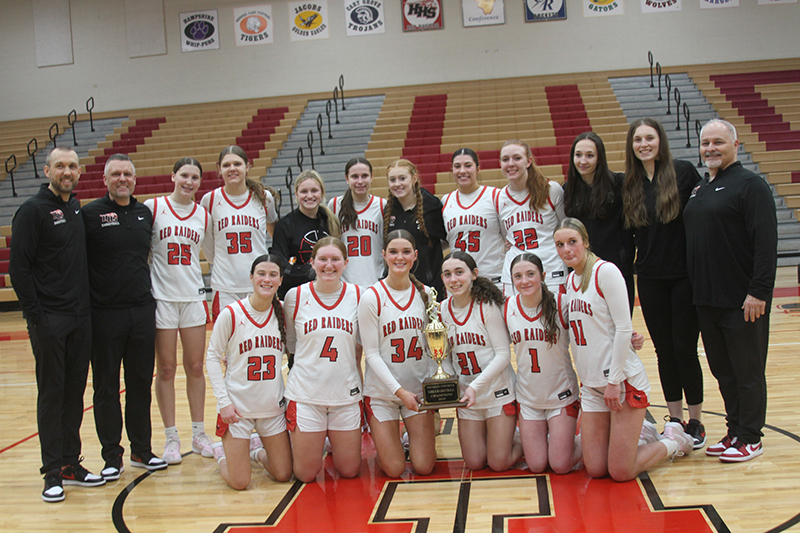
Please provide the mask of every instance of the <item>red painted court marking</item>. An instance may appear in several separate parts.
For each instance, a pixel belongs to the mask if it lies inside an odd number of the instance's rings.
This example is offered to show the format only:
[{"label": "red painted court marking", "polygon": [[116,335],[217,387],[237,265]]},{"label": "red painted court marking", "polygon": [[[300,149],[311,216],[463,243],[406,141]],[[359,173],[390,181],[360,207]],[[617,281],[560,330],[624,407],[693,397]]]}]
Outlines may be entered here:
[{"label": "red painted court marking", "polygon": [[0,341],[26,340],[29,338],[27,331],[18,331],[16,332],[12,332],[0,333]]},{"label": "red painted court marking", "polygon": [[782,287],[780,288],[775,288],[773,292],[773,297],[783,297],[800,296],[800,287]]}]

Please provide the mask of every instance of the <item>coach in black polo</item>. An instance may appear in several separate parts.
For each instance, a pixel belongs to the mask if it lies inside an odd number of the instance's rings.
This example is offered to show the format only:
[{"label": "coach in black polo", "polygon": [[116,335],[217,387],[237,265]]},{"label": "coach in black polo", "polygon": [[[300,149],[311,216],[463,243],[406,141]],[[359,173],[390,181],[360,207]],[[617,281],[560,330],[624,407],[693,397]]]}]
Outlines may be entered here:
[{"label": "coach in black polo", "polygon": [[121,363],[124,367],[126,396],[125,423],[131,447],[130,465],[157,471],[168,466],[151,452],[151,389],[155,356],[155,301],[152,296],[148,260],[151,239],[152,217],[150,210],[132,196],[136,180],[134,164],[126,154],[114,154],[107,160],[104,171],[104,181],[109,191],[105,196],[85,206],[83,212],[86,233],[89,279],[91,289],[92,345],[91,357],[94,389],[94,418],[105,464],[101,474],[107,481],[119,479],[123,466],[121,439],[122,423],[119,380]]}]

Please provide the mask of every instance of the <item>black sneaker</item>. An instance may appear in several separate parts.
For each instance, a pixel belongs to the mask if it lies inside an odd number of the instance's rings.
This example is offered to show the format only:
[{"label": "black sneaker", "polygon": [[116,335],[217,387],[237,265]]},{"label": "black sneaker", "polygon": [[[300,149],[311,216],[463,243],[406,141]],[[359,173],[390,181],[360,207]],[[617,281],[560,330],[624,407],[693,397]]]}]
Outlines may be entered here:
[{"label": "black sneaker", "polygon": [[151,451],[148,451],[140,454],[131,454],[131,466],[142,468],[152,471],[162,470],[167,468],[168,464],[162,459],[154,455]]},{"label": "black sneaker", "polygon": [[124,470],[122,456],[118,454],[118,456],[106,461],[104,469],[101,472],[101,476],[107,481],[114,481],[119,479],[121,474]]},{"label": "black sneaker", "polygon": [[46,473],[44,477],[45,483],[44,489],[42,493],[42,497],[43,501],[50,503],[63,501],[65,499],[65,495],[62,484],[61,470],[53,470]]},{"label": "black sneaker", "polygon": [[104,485],[106,482],[103,477],[93,474],[83,467],[80,463],[83,459],[81,456],[76,464],[72,465],[63,466],[61,472],[62,481],[64,485],[75,485],[87,487],[94,487]]},{"label": "black sneaker", "polygon": [[684,431],[693,438],[694,444],[692,449],[698,449],[703,448],[706,444],[706,434],[704,426],[699,420],[691,419],[684,425]]}]

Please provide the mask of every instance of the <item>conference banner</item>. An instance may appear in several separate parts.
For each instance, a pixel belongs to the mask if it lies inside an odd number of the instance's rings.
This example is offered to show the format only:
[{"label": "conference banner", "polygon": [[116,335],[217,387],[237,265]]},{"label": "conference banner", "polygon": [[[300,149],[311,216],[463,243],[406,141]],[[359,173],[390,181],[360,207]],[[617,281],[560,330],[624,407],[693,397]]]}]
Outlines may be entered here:
[{"label": "conference banner", "polygon": [[505,24],[504,11],[504,0],[462,0],[462,10],[464,27],[495,25]]}]

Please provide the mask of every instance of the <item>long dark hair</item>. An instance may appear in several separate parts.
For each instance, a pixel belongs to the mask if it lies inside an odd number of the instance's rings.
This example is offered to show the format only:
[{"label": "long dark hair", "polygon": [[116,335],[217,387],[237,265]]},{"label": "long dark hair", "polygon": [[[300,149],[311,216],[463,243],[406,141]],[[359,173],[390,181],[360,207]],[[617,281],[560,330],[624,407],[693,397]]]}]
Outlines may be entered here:
[{"label": "long dark hair", "polygon": [[[406,230],[402,229],[391,231],[384,240],[383,250],[386,251],[389,245],[393,240],[400,239],[406,240],[411,244],[413,249],[417,250],[415,240],[412,234]],[[409,279],[419,293],[426,307],[429,300],[429,296],[422,283],[415,277],[413,273],[409,272]]]},{"label": "long dark hair", "polygon": [[[568,173],[566,183],[564,184],[565,212],[567,216],[581,218],[585,216],[602,219],[609,215],[608,211],[611,206],[615,191],[615,182],[613,173],[609,170],[605,147],[601,138],[595,133],[590,131],[579,134],[573,141],[570,153]],[[594,177],[591,185],[587,184],[578,171],[574,161],[577,143],[583,140],[589,140],[595,144],[597,161]]]},{"label": "long dark hair", "polygon": [[[479,275],[473,282],[471,290],[471,296],[474,301],[478,303],[487,303],[502,307],[505,299],[501,290],[496,287],[494,283],[487,278]],[[456,259],[465,263],[471,272],[477,270],[477,265],[474,259],[469,253],[460,251],[455,251],[447,254],[444,258],[443,263],[450,259]]]},{"label": "long dark hair", "polygon": [[[273,313],[278,323],[281,341],[284,353],[288,353],[286,345],[286,327],[284,309],[276,291],[272,300],[272,307]],[[265,262],[272,263],[278,266],[279,271],[281,275],[281,283],[283,279],[283,273],[287,266],[286,262],[281,256],[274,254],[262,254],[255,259],[251,265],[250,274],[252,277],[258,264]]]},{"label": "long dark hair", "polygon": [[656,193],[656,217],[659,222],[666,224],[676,218],[680,213],[681,206],[674,163],[669,147],[667,135],[661,123],[651,118],[643,118],[634,121],[630,126],[626,141],[626,160],[625,175],[622,192],[624,218],[626,227],[631,228],[647,226],[649,223],[645,206],[644,181],[648,179],[647,174],[641,161],[633,151],[633,141],[636,129],[642,126],[648,126],[656,130],[659,137],[659,151],[656,161],[658,178],[654,183]]},{"label": "long dark hair", "polygon": [[560,332],[557,303],[554,296],[549,290],[543,279],[544,275],[544,269],[540,258],[536,255],[528,252],[524,252],[513,259],[511,263],[510,270],[513,279],[513,269],[519,263],[524,261],[532,264],[536,266],[542,278],[541,288],[542,294],[541,309],[542,307],[542,321],[545,330],[547,342],[551,346],[557,342]]},{"label": "long dark hair", "polygon": [[[342,198],[341,207],[339,211],[339,219],[342,232],[346,231],[350,228],[354,228],[357,220],[357,214],[355,208],[351,190],[349,185]],[[354,157],[347,162],[345,168],[345,177],[349,176],[349,171],[355,164],[363,164],[369,167],[370,175],[374,172],[371,164],[365,157]]]},{"label": "long dark hair", "polygon": [[174,164],[172,172],[173,174],[177,173],[182,166],[188,165],[197,167],[200,172],[201,179],[203,171],[200,163],[197,159],[189,157],[183,157]]}]

